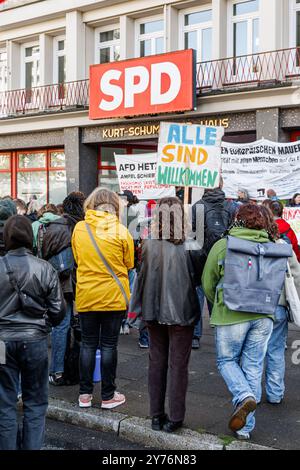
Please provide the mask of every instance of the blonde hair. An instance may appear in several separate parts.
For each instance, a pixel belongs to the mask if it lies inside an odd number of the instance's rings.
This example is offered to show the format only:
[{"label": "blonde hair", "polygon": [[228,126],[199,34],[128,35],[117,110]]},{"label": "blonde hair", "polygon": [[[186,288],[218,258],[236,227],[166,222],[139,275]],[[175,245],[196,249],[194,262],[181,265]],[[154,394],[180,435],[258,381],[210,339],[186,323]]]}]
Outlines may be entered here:
[{"label": "blonde hair", "polygon": [[88,196],[84,204],[84,211],[91,210],[100,210],[114,214],[119,218],[120,210],[120,205],[121,201],[118,195],[114,192],[106,188],[98,187]]}]

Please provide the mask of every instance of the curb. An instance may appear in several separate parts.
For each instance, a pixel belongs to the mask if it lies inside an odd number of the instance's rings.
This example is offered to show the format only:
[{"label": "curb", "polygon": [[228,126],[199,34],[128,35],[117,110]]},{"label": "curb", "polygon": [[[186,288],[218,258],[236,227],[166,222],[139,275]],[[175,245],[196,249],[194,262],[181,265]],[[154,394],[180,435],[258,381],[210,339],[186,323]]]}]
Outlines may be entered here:
[{"label": "curb", "polygon": [[80,409],[77,405],[57,399],[49,399],[49,405],[47,415],[48,418],[70,424],[82,426],[91,429],[106,432],[114,432],[119,436],[132,442],[138,443],[152,448],[168,450],[275,450],[272,448],[258,445],[247,442],[241,442],[233,440],[228,445],[220,438],[212,434],[202,433],[185,428],[173,434],[169,434],[162,432],[153,431],[151,428],[151,420],[142,418],[132,417],[125,414],[109,411],[104,411],[99,408]]}]

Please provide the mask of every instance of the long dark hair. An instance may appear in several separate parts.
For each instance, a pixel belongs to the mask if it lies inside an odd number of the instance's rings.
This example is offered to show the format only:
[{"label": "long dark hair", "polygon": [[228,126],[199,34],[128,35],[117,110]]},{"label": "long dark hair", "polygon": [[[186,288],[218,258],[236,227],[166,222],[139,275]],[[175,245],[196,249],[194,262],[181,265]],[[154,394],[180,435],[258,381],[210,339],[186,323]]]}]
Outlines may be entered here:
[{"label": "long dark hair", "polygon": [[184,243],[186,239],[185,233],[186,227],[186,222],[185,218],[184,207],[179,198],[175,197],[167,197],[161,199],[158,203],[155,209],[153,219],[151,226],[151,238],[162,240],[166,240],[175,245],[180,245]]}]

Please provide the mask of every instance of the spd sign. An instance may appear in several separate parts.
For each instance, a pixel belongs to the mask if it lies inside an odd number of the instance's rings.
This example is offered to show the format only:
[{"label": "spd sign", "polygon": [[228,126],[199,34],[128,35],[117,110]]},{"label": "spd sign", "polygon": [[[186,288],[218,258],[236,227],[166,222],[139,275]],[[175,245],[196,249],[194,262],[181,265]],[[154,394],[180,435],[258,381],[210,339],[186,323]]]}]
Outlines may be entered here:
[{"label": "spd sign", "polygon": [[90,110],[89,115],[90,119],[103,119],[108,118],[163,113],[191,110],[195,107],[196,89],[196,67],[194,51],[190,49],[176,52],[118,62],[90,66]]}]

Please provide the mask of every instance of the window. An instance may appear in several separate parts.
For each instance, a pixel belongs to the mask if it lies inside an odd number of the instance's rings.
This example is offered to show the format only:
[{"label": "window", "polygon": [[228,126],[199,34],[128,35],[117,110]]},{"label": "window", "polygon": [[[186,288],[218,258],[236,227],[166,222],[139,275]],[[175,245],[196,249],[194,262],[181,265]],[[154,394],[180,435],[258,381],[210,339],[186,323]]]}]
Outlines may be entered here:
[{"label": "window", "polygon": [[197,9],[187,10],[182,12],[180,18],[181,40],[181,49],[195,49],[197,54],[197,62],[201,62],[210,61],[212,58],[212,10],[207,8],[202,10]]},{"label": "window", "polygon": [[160,54],[165,52],[165,47],[164,42],[165,38],[164,29],[164,20],[159,17],[154,17],[147,20],[143,19],[136,22],[137,38],[137,49],[136,53],[137,57],[144,57],[152,55]]},{"label": "window", "polygon": [[65,40],[65,36],[55,37],[53,42],[54,46],[54,83],[61,84],[65,83],[66,79],[66,61]]},{"label": "window", "polygon": [[0,48],[0,92],[2,91],[6,91],[7,89],[7,74],[8,76],[7,69],[7,53],[5,50],[1,50]]},{"label": "window", "polygon": [[259,52],[259,12],[260,0],[248,0],[246,1],[234,1],[232,14],[233,28],[233,56],[235,57],[243,55],[251,55]]},{"label": "window", "polygon": [[36,195],[40,205],[50,202],[56,204],[61,203],[66,196],[67,192],[66,182],[65,159],[65,155],[63,150],[44,150],[42,151],[34,151],[18,152],[16,155],[16,188],[13,188],[13,192],[16,192],[17,197],[22,199],[28,202],[31,196]]},{"label": "window", "polygon": [[117,27],[108,26],[110,27],[100,28],[96,29],[96,52],[95,63],[107,63],[117,61],[120,59],[120,29]]},{"label": "window", "polygon": [[3,196],[11,195],[11,154],[9,153],[0,153],[0,197],[5,197]]},{"label": "window", "polygon": [[114,191],[119,192],[119,186],[116,168],[115,163],[114,153],[119,154],[130,154],[149,153],[157,151],[157,144],[149,145],[138,144],[134,145],[117,145],[115,146],[111,146],[109,145],[100,147],[99,160],[99,186],[108,188]]},{"label": "window", "polygon": [[23,47],[24,64],[23,69],[23,86],[26,90],[30,90],[34,87],[40,86],[40,49],[38,44],[29,45],[25,44]]}]

